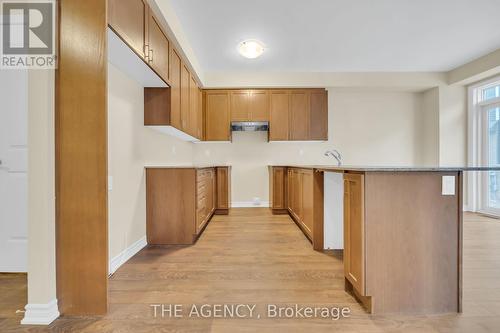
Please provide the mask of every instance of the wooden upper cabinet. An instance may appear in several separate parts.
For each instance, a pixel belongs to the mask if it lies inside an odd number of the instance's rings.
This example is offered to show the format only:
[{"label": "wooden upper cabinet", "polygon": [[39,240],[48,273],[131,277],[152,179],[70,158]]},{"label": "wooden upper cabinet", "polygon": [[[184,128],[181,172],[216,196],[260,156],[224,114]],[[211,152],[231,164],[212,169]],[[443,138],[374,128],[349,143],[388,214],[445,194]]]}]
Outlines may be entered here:
[{"label": "wooden upper cabinet", "polygon": [[269,92],[265,90],[230,90],[231,106],[231,121],[269,121]]},{"label": "wooden upper cabinet", "polygon": [[289,136],[291,140],[309,140],[310,107],[310,93],[307,91],[292,91],[290,99],[290,117]]},{"label": "wooden upper cabinet", "polygon": [[161,78],[168,82],[169,78],[169,41],[163,31],[156,19],[151,10],[148,10],[148,43],[146,49],[147,54],[146,56],[148,62]]},{"label": "wooden upper cabinet", "polygon": [[365,258],[364,201],[364,176],[361,174],[345,174],[344,177],[344,271],[345,277],[349,280],[360,295],[365,296]]},{"label": "wooden upper cabinet", "polygon": [[328,92],[325,90],[316,90],[311,92],[310,97],[310,121],[309,134],[310,140],[321,140],[328,141]]},{"label": "wooden upper cabinet", "polygon": [[231,121],[250,121],[249,108],[249,95],[248,91],[234,90],[235,91],[230,91],[230,95]]},{"label": "wooden upper cabinet", "polygon": [[249,107],[249,115],[250,121],[269,121],[269,109],[270,105],[269,98],[269,92],[265,90],[251,90],[248,95]]},{"label": "wooden upper cabinet", "polygon": [[189,118],[190,114],[189,99],[190,94],[189,91],[190,75],[189,71],[183,63],[181,69],[181,83],[180,88],[181,92],[180,96],[181,116],[181,130],[185,132],[189,132],[190,128],[189,123],[190,119]]},{"label": "wooden upper cabinet", "polygon": [[145,59],[146,29],[146,19],[148,11],[148,6],[144,0],[108,0],[108,24],[141,58]]},{"label": "wooden upper cabinet", "polygon": [[172,46],[170,49],[170,74],[171,106],[171,124],[178,129],[182,130],[181,105],[181,70],[182,62],[180,57]]},{"label": "wooden upper cabinet", "polygon": [[289,140],[289,119],[290,97],[290,92],[286,90],[282,90],[278,91],[270,91],[270,126],[269,141],[285,141]]},{"label": "wooden upper cabinet", "polygon": [[205,123],[206,128],[205,137],[206,141],[230,141],[231,136],[230,127],[230,99],[228,91],[205,91]]}]

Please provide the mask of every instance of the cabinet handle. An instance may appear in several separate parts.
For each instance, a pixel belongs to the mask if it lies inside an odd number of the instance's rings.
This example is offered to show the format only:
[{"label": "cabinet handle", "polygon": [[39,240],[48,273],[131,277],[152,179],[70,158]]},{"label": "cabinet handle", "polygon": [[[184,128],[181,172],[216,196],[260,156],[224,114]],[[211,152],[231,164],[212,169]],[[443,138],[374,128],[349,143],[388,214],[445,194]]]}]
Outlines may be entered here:
[{"label": "cabinet handle", "polygon": [[149,46],[150,45],[146,44],[144,46],[144,51],[145,59],[148,60],[149,58]]},{"label": "cabinet handle", "polygon": [[151,64],[154,60],[154,50],[152,49],[149,50],[150,56],[149,62],[150,60]]}]

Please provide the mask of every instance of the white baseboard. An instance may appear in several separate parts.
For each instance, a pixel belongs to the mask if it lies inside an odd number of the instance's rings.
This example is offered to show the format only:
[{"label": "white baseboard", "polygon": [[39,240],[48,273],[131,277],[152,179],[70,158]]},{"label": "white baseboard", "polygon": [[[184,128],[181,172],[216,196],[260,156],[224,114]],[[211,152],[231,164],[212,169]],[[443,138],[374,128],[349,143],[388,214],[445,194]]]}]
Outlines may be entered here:
[{"label": "white baseboard", "polygon": [[57,299],[55,299],[47,304],[27,304],[25,307],[26,312],[24,317],[21,322],[22,325],[48,325],[52,323],[56,319],[61,315],[58,310]]},{"label": "white baseboard", "polygon": [[115,273],[118,269],[120,267],[141,250],[147,245],[147,240],[145,236],[140,239],[127,248],[118,255],[111,259],[109,263],[109,275]]},{"label": "white baseboard", "polygon": [[249,208],[270,207],[270,203],[268,202],[262,202],[258,205],[256,205],[253,201],[250,201],[246,202],[232,202],[231,207],[234,208]]},{"label": "white baseboard", "polygon": [[472,211],[469,207],[468,205],[464,205],[463,207],[463,211],[466,212],[471,212]]}]

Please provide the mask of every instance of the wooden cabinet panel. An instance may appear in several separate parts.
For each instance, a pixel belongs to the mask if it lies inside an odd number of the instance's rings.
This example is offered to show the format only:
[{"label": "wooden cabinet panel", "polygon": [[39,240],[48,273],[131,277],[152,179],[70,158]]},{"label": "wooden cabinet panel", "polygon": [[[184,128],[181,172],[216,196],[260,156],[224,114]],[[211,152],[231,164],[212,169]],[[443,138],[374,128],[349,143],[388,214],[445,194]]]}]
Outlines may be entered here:
[{"label": "wooden cabinet panel", "polygon": [[199,87],[198,90],[198,110],[197,114],[198,120],[197,124],[198,126],[199,137],[198,137],[200,140],[204,140],[204,123],[203,104],[203,96],[202,91]]},{"label": "wooden cabinet panel", "polygon": [[311,92],[310,97],[310,117],[309,140],[328,140],[328,92],[325,90],[320,90]]},{"label": "wooden cabinet panel", "polygon": [[207,91],[205,96],[206,98],[206,108],[205,112],[206,120],[206,131],[205,135],[207,141],[230,141],[230,124],[229,101],[229,95],[227,91]]},{"label": "wooden cabinet panel", "polygon": [[248,95],[249,105],[249,121],[269,121],[270,116],[269,115],[269,92],[265,90],[251,90]]},{"label": "wooden cabinet panel", "polygon": [[294,187],[294,176],[293,169],[288,169],[287,174],[287,208],[290,213],[293,209],[293,207],[294,193],[293,195]]},{"label": "wooden cabinet panel", "polygon": [[345,174],[344,177],[344,274],[361,296],[365,296],[365,241],[364,218],[364,176],[360,174]]},{"label": "wooden cabinet panel", "polygon": [[290,101],[291,99],[290,112],[290,140],[309,140],[309,129],[310,107],[310,93],[306,91],[292,91]]},{"label": "wooden cabinet panel", "polygon": [[227,213],[231,206],[231,168],[229,167],[216,167],[217,176],[216,174],[217,186],[216,196],[217,198],[216,209],[221,213]]},{"label": "wooden cabinet panel", "polygon": [[270,91],[270,128],[269,141],[285,141],[289,139],[289,115],[290,99],[290,95],[289,91]]},{"label": "wooden cabinet panel", "polygon": [[231,121],[250,121],[249,108],[249,95],[248,91],[234,90],[236,91],[230,91],[230,100],[231,104],[230,107],[231,117]]},{"label": "wooden cabinet panel", "polygon": [[271,208],[274,210],[283,210],[287,209],[286,196],[286,175],[287,171],[286,167],[270,167],[269,172],[270,177],[269,182],[270,188],[269,190],[271,202]]},{"label": "wooden cabinet panel", "polygon": [[201,133],[200,129],[201,127],[198,123],[199,119],[198,114],[199,110],[198,105],[198,85],[194,77],[191,75],[189,85],[189,101],[188,134],[193,136],[199,138],[201,137]]},{"label": "wooden cabinet panel", "polygon": [[181,68],[182,64],[180,56],[177,53],[174,48],[170,47],[170,81],[171,115],[170,113],[171,120],[171,124],[176,128],[182,130],[181,105]]},{"label": "wooden cabinet panel", "polygon": [[159,75],[162,78],[167,82],[169,79],[169,42],[166,36],[163,32],[162,29],[151,11],[149,11],[148,20],[148,48],[145,50],[149,53],[147,55],[148,61],[152,67]]},{"label": "wooden cabinet panel", "polygon": [[301,223],[307,235],[312,239],[313,231],[313,170],[301,170],[301,186],[302,190],[301,207]]},{"label": "wooden cabinet panel", "polygon": [[181,83],[180,88],[181,92],[180,95],[181,117],[181,124],[182,122],[181,130],[189,134],[190,127],[189,126],[189,96],[190,96],[189,89],[190,75],[189,71],[183,63],[181,66],[181,77],[180,81]]},{"label": "wooden cabinet panel", "polygon": [[195,169],[147,169],[146,174],[146,193],[147,227],[147,236],[148,244],[155,245],[192,244],[196,221],[195,210],[196,204],[195,173]]},{"label": "wooden cabinet panel", "polygon": [[290,185],[291,187],[291,193],[289,193],[289,197],[291,201],[291,212],[297,221],[301,221],[302,217],[302,174],[299,169],[292,169],[292,174],[291,172],[292,177]]},{"label": "wooden cabinet panel", "polygon": [[108,24],[141,58],[145,58],[145,53],[146,35],[145,30],[148,7],[144,0],[108,0]]}]

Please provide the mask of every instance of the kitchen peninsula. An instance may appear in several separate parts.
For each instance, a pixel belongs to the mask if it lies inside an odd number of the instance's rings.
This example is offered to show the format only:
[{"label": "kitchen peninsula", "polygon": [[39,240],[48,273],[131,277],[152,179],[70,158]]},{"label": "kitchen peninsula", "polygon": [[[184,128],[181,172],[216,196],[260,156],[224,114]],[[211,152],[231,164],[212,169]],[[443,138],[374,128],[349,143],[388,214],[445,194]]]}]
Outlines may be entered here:
[{"label": "kitchen peninsula", "polygon": [[[462,282],[462,194],[463,172],[468,171],[481,171],[498,170],[498,168],[403,168],[385,167],[269,166],[271,207],[274,214],[288,213],[311,241],[315,250],[323,251],[325,236],[325,210],[333,208],[342,218],[338,232],[343,232],[343,249],[345,288],[353,293],[372,314],[398,313],[413,314],[429,314],[461,312]],[[337,177],[334,188],[327,188],[337,193],[333,198],[325,197],[325,175]]]},{"label": "kitchen peninsula", "polygon": [[186,245],[193,244],[201,234],[214,214],[228,214],[231,204],[231,166],[173,166],[169,167],[163,166],[146,166],[146,225],[147,241],[149,245]]}]

